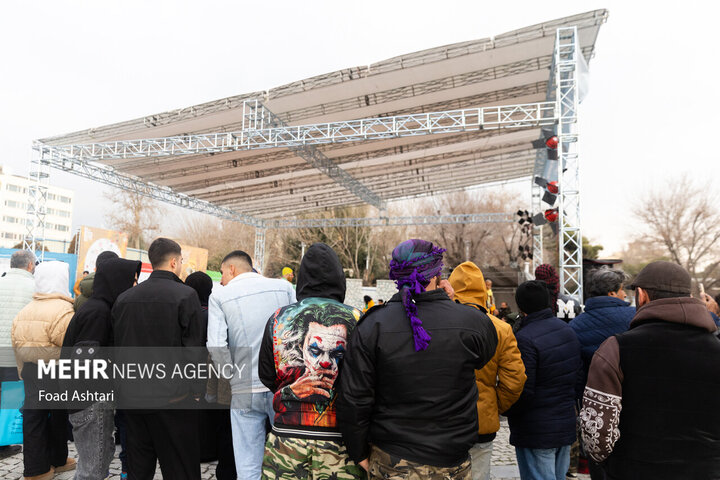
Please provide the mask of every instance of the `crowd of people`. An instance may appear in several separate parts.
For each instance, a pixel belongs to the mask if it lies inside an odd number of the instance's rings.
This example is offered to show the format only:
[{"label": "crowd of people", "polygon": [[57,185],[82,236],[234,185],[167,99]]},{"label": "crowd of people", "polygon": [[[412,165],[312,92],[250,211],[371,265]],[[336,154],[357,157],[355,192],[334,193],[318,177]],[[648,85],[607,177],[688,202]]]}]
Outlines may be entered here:
[{"label": "crowd of people", "polygon": [[[419,238],[403,242],[393,249],[389,275],[399,291],[385,303],[365,298],[363,311],[345,304],[346,280],[339,258],[330,246],[318,242],[309,247],[296,274],[287,267],[280,279],[266,278],[254,270],[251,256],[237,249],[222,259],[220,287],[215,287],[206,273],[196,272],[181,281],[182,251],[175,241],[158,237],[147,250],[153,273],[139,285],[140,262],[122,259],[110,252],[99,255],[95,269],[75,286],[81,294],[73,301],[68,290],[68,265],[54,260],[37,264],[33,253],[21,250],[12,255],[10,272],[0,280],[0,347],[14,347],[15,355],[0,352],[0,377],[5,381],[24,379],[26,396],[23,411],[24,477],[33,480],[50,480],[55,473],[76,469],[76,480],[106,479],[115,450],[114,430],[120,439],[123,478],[151,480],[158,462],[166,480],[200,480],[200,461],[217,457],[217,479],[490,479],[493,444],[503,414],[507,418],[522,480],[563,480],[577,471],[578,451],[587,456],[592,479],[720,479],[720,361],[718,305],[709,295],[692,298],[690,274],[669,261],[649,263],[632,281],[620,270],[604,267],[588,274],[584,311],[579,300],[562,296],[554,267],[539,265],[534,278],[517,286],[514,299],[521,313],[513,315],[506,301],[497,306],[491,283],[474,262],[445,267],[442,248]],[[56,358],[60,347],[207,348],[206,361],[225,365],[245,354],[251,371],[209,380],[201,389],[153,391],[154,408],[117,410],[112,402],[94,402],[72,410],[51,409],[36,402],[38,360]],[[68,458],[68,424],[77,449],[78,459]],[[634,290],[635,306],[625,301],[626,289]]]}]

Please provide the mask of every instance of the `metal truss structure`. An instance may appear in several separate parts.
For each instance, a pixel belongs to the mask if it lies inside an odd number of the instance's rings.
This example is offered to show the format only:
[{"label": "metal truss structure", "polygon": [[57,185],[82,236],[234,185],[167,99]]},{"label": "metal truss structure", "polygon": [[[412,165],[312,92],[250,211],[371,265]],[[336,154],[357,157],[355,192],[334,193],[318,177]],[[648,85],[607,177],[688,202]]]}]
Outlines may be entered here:
[{"label": "metal truss structure", "polygon": [[[471,214],[429,217],[410,217],[358,219],[312,220],[265,220],[242,214],[234,210],[175,191],[170,188],[145,182],[135,177],[123,174],[99,162],[106,159],[194,155],[200,153],[269,148],[284,146],[297,151],[300,156],[361,199],[383,211],[384,203],[380,197],[344,171],[314,147],[315,144],[336,143],[384,138],[498,129],[531,127],[554,124],[557,120],[556,103],[548,102],[469,109],[291,127],[283,126],[280,120],[258,101],[243,105],[243,130],[232,133],[220,133],[78,145],[52,146],[36,142],[33,147],[42,164],[115,187],[188,209],[256,227],[255,262],[261,269],[264,265],[265,239],[265,228],[295,228],[313,226],[373,226],[424,225],[454,223],[506,222],[509,216],[498,217]],[[34,235],[29,234],[29,243],[34,244]]]},{"label": "metal truss structure", "polygon": [[267,220],[264,226],[256,228],[254,261],[261,269],[264,265],[265,247],[265,234],[267,229],[329,228],[381,227],[434,225],[449,224],[494,223],[515,223],[514,214],[498,213],[484,213],[482,214],[460,214],[425,216],[380,217],[344,218],[287,219]]},{"label": "metal truss structure", "polygon": [[427,216],[381,217],[349,218],[305,219],[286,219],[270,220],[266,223],[269,228],[282,229],[311,228],[340,227],[381,227],[427,225],[485,223],[514,223],[515,219],[512,214],[500,213],[485,213],[481,214],[462,214]]},{"label": "metal truss structure", "polygon": [[[28,190],[28,194],[26,226],[27,233],[23,240],[23,249],[29,250],[34,252],[37,251],[36,238],[45,239],[46,215],[46,206],[49,188],[50,168],[52,166],[33,150],[31,160],[29,176],[33,181]],[[44,259],[45,244],[40,250],[40,260]]]},{"label": "metal truss structure", "polygon": [[[539,265],[543,264],[543,259],[544,255],[543,248],[543,225],[533,225],[532,230],[532,261],[533,273]],[[542,204],[543,189],[533,182],[531,189],[532,203],[532,212],[536,214],[543,211]]]},{"label": "metal truss structure", "polygon": [[559,140],[558,153],[559,213],[559,265],[560,287],[563,293],[574,297],[583,303],[582,242],[580,215],[580,191],[578,141],[578,111],[579,97],[578,80],[580,51],[577,27],[557,28],[554,58],[554,79],[559,116],[557,134]]},{"label": "metal truss structure", "polygon": [[[262,269],[267,229],[514,222],[512,214],[447,215],[424,217],[386,217],[385,202],[460,190],[476,185],[526,178],[531,174],[534,153],[529,144],[540,126],[557,126],[560,143],[559,172],[561,225],[561,282],[564,293],[582,296],[582,266],[580,246],[577,153],[577,58],[584,53],[591,57],[599,27],[607,19],[607,10],[596,10],[496,36],[412,53],[368,66],[342,70],[270,89],[34,142],[33,171],[38,171],[36,186],[31,191],[26,244],[33,246],[44,223],[44,202],[49,168],[54,168],[181,207],[255,227],[255,263]],[[362,204],[378,207],[378,218],[291,219],[301,212]],[[542,230],[536,227],[533,232],[533,264],[542,262]],[[533,211],[541,211],[542,189],[533,186]],[[534,170],[544,166],[537,157]]]},{"label": "metal truss structure", "polygon": [[266,229],[263,225],[255,229],[254,261],[255,268],[262,273],[265,265],[264,259],[265,255],[266,235]]},{"label": "metal truss structure", "polygon": [[[57,156],[85,161],[122,160],[219,153],[246,150],[274,148],[303,148],[315,145],[385,139],[432,134],[454,133],[507,128],[522,128],[552,125],[557,121],[556,102],[550,102],[486,107],[335,122],[294,126],[286,126],[271,112],[258,101],[243,103],[243,130],[231,132],[198,134],[159,138],[71,145],[45,146]],[[318,159],[309,160],[312,165],[330,176],[331,161],[323,155]],[[350,182],[339,178],[335,181]]]},{"label": "metal truss structure", "polygon": [[[377,194],[339,167],[312,144],[321,142],[308,142],[292,141],[292,137],[288,136],[290,141],[278,143],[277,139],[283,138],[283,133],[297,130],[299,135],[301,129],[309,131],[313,129],[306,127],[289,127],[257,100],[253,103],[243,102],[243,128],[240,134],[241,146],[243,135],[255,142],[247,142],[246,148],[269,148],[285,146],[305,160],[312,166],[334,180],[367,204],[373,205],[380,210],[385,210],[384,201]],[[270,133],[268,138],[273,138],[273,133],[278,131],[275,142],[262,141],[264,135],[256,136],[252,134],[256,132],[263,132],[267,128]]]},{"label": "metal truss structure", "polygon": [[138,194],[173,205],[225,219],[236,221],[251,226],[260,227],[264,225],[263,220],[248,216],[231,209],[214,204],[174,190],[161,185],[145,182],[136,177],[119,172],[108,166],[70,155],[66,150],[45,145],[36,141],[33,146],[34,154],[38,159],[39,164],[57,169],[99,182],[122,190]]},{"label": "metal truss structure", "polygon": [[[547,179],[556,178],[559,184],[558,207],[559,268],[560,287],[563,294],[573,296],[583,302],[582,247],[582,237],[580,228],[579,181],[579,159],[577,150],[578,138],[577,124],[579,99],[578,78],[578,69],[579,55],[583,54],[579,44],[577,27],[562,27],[557,29],[553,57],[547,91],[546,100],[557,105],[558,118],[555,132],[558,137],[558,160],[553,172],[553,165],[542,150],[538,151],[533,176]],[[533,227],[533,268],[543,263],[543,225]],[[533,213],[542,213],[545,209],[542,199],[545,190],[533,182],[531,187]]]}]

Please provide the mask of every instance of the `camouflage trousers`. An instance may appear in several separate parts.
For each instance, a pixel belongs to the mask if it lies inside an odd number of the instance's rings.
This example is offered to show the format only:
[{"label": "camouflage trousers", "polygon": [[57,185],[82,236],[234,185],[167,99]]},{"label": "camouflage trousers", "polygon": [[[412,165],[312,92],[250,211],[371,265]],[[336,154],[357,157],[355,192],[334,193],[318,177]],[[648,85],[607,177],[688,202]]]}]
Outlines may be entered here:
[{"label": "camouflage trousers", "polygon": [[455,467],[442,468],[420,464],[391,455],[373,445],[369,459],[369,480],[471,480],[471,462],[469,457],[462,463]]},{"label": "camouflage trousers", "polygon": [[316,480],[363,480],[367,478],[365,471],[348,457],[346,447],[339,441],[319,440],[285,437],[279,437],[270,432],[266,443],[262,471],[262,478],[270,480],[293,480],[297,479]]}]

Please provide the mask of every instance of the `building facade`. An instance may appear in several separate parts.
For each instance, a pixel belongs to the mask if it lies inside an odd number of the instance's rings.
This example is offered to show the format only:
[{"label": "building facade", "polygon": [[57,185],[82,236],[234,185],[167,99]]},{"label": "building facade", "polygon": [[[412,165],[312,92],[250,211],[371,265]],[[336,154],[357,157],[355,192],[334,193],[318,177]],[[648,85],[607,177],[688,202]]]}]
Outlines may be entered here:
[{"label": "building facade", "polygon": [[[34,179],[12,175],[6,167],[0,166],[0,230],[0,247],[10,248],[22,242],[27,232],[28,190]],[[48,250],[58,252],[66,252],[73,235],[72,224],[72,217],[74,201],[74,191],[67,189],[50,186],[47,195],[44,238],[44,244]],[[38,239],[44,234],[40,231],[36,231]]]}]

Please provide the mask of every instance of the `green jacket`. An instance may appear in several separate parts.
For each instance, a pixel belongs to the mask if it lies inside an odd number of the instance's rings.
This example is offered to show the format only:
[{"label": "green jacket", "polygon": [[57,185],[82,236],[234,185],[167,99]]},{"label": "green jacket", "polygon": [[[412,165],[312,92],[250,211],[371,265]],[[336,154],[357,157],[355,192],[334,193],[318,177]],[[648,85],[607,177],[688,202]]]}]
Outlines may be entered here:
[{"label": "green jacket", "polygon": [[85,277],[80,283],[78,287],[82,294],[75,298],[74,305],[74,310],[78,311],[81,305],[85,303],[90,297],[92,295],[95,272],[92,272]]}]

